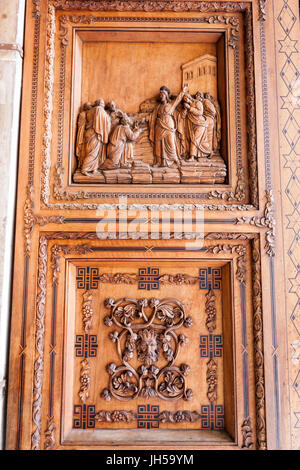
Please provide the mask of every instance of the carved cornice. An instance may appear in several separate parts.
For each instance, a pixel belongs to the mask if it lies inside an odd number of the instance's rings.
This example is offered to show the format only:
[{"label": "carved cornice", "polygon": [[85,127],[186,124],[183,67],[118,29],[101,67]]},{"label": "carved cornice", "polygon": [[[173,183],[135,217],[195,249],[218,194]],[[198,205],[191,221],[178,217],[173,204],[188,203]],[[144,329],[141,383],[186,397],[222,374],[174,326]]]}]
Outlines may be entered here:
[{"label": "carved cornice", "polygon": [[185,12],[192,11],[203,12],[214,11],[227,12],[238,11],[242,12],[247,8],[249,8],[249,2],[231,2],[221,1],[217,2],[193,1],[195,0],[183,1],[155,0],[106,0],[102,1],[84,0],[51,0],[54,7],[58,9],[65,10],[110,11],[140,11],[149,12],[162,11]]},{"label": "carved cornice", "polygon": [[45,236],[41,236],[40,239],[38,257],[38,292],[36,302],[35,336],[35,356],[34,365],[33,388],[32,416],[33,424],[33,431],[31,437],[31,450],[40,450],[41,423],[42,403],[42,388],[43,376],[44,354],[44,343],[45,323],[44,319],[45,315],[46,291],[47,281],[47,253],[48,241]]}]

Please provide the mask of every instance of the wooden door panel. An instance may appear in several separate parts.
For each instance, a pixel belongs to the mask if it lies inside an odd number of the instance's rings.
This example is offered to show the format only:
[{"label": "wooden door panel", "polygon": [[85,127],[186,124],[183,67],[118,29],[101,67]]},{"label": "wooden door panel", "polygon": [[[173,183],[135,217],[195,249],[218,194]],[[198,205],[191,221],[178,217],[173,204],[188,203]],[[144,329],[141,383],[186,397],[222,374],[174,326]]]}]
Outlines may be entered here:
[{"label": "wooden door panel", "polygon": [[[44,322],[41,329],[36,327],[36,337],[33,397],[33,408],[42,412],[42,422],[33,421],[32,442],[38,437],[43,448],[105,447],[117,443],[124,446],[160,445],[160,443],[193,445],[218,444],[231,447],[242,444],[244,440],[241,424],[245,415],[255,422],[255,389],[251,292],[251,275],[246,273],[246,265],[251,266],[251,246],[249,242],[224,246],[214,244],[198,250],[183,250],[174,242],[162,245],[156,241],[149,254],[141,242],[119,244],[118,240],[108,246],[99,240],[83,244],[72,241],[67,244],[51,239],[57,235],[48,233],[47,262],[41,269],[47,272],[48,288],[42,293],[46,298]],[[216,259],[209,254],[215,250],[220,252]],[[41,355],[40,344],[43,343],[45,353]],[[42,297],[38,286],[37,300]]]},{"label": "wooden door panel", "polygon": [[[27,6],[22,115],[9,380],[7,449],[51,449],[152,448],[267,449],[265,384],[274,392],[272,370],[265,366],[265,345],[269,362],[273,361],[275,313],[275,230],[270,155],[276,151],[267,120],[266,52],[272,56],[274,46],[265,43],[264,3],[251,0],[244,2],[176,2],[133,0],[129,2],[102,1],[31,0]],[[99,141],[94,122],[102,92],[106,107],[114,99],[123,111],[116,126],[144,126],[141,143],[127,136],[125,153],[133,151],[132,161],[113,162],[116,168],[96,168],[94,174],[83,174],[81,157],[100,159]],[[214,135],[214,150],[194,157],[193,141],[199,129],[186,122],[188,101],[200,109],[203,97],[197,95],[190,67],[202,59],[208,63],[197,71],[197,80],[215,92],[215,115],[203,114],[201,128],[211,144]],[[149,134],[160,125],[156,113],[163,102],[160,92],[178,107],[161,115],[161,120],[172,118],[177,130],[166,127],[169,157],[155,163],[154,147],[164,148]],[[179,167],[169,161],[180,143],[187,153],[180,153]],[[113,142],[114,128],[103,148],[107,159]],[[185,79],[192,89],[176,103]],[[217,159],[222,158],[221,179],[213,174]],[[273,398],[268,400],[269,421],[272,425]],[[123,113],[128,113],[132,123],[128,123]],[[83,109],[89,99],[93,105]]]}]

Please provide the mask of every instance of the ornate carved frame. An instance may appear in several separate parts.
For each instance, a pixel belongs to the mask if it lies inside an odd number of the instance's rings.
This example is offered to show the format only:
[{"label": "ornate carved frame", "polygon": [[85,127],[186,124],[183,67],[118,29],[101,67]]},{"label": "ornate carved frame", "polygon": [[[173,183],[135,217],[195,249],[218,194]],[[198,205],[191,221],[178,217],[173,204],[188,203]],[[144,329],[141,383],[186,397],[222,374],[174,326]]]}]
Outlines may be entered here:
[{"label": "ornate carved frame", "polygon": [[[32,420],[31,449],[36,450],[42,448],[55,448],[58,444],[57,426],[60,418],[55,415],[53,405],[54,401],[55,363],[56,332],[55,327],[58,313],[55,304],[50,309],[52,317],[51,321],[52,329],[50,336],[51,344],[47,355],[45,345],[45,317],[47,309],[47,298],[50,302],[46,279],[49,275],[49,269],[52,274],[52,292],[51,297],[56,299],[59,286],[60,265],[62,258],[65,262],[69,256],[73,260],[80,260],[80,256],[88,257],[102,250],[110,249],[98,241],[95,233],[53,232],[41,232],[39,240],[39,267],[37,280],[38,286],[36,299],[35,346],[33,389]],[[234,260],[236,282],[240,285],[241,292],[244,291],[247,279],[252,279],[253,337],[254,352],[255,404],[256,411],[255,428],[252,432],[252,438],[256,437],[255,449],[266,449],[265,395],[262,308],[262,295],[260,259],[260,240],[258,235],[251,234],[229,233],[222,234],[210,233],[205,236],[205,246],[199,250],[213,259],[222,259],[224,255]],[[249,423],[249,416],[244,416],[241,426],[241,432],[244,440],[241,446],[248,447],[249,440],[245,431],[245,423]],[[149,242],[145,245],[141,244],[136,247],[129,247],[131,254],[135,250],[149,253]],[[43,430],[42,408],[48,405],[48,421],[47,428]],[[252,275],[248,277],[246,267],[246,258],[251,255]],[[162,247],[163,251],[175,252],[183,249],[173,244],[168,247]],[[246,376],[247,362],[246,358],[244,374],[244,382],[245,394],[249,395]],[[124,252],[124,247],[119,247],[117,241],[111,250]],[[50,376],[45,386],[44,369],[50,370]],[[157,244],[151,248],[159,253],[161,247]],[[123,275],[123,281],[118,278],[118,282],[129,282]],[[68,432],[63,431],[66,439],[66,445],[68,441]],[[112,279],[106,279],[106,283],[117,282]],[[67,241],[77,242],[71,245]],[[248,413],[246,404],[244,413]],[[249,439],[253,447],[253,439]]]},{"label": "ornate carved frame", "polygon": [[[155,1],[105,2],[84,1],[84,2],[49,0],[47,15],[47,38],[45,62],[45,95],[43,111],[44,116],[42,146],[42,169],[40,194],[42,207],[52,210],[97,210],[98,204],[92,200],[113,199],[125,194],[130,199],[164,199],[193,199],[209,210],[244,210],[259,209],[258,186],[255,95],[254,88],[254,57],[252,24],[253,18],[253,7],[251,2],[191,2],[181,1],[175,2]],[[165,21],[177,24],[189,22],[200,24],[210,23],[223,25],[229,31],[230,37],[227,45],[234,50],[236,100],[236,141],[237,163],[236,170],[230,169],[231,173],[236,173],[235,188],[227,190],[218,189],[207,192],[154,192],[144,193],[106,191],[101,193],[83,190],[69,190],[64,186],[66,182],[63,160],[63,136],[66,51],[69,43],[68,36],[68,25],[93,24],[99,22],[116,21],[116,16],[103,15],[99,17],[88,14],[67,13],[74,10],[93,12],[159,12],[194,12],[208,14],[204,17],[174,18],[151,17],[151,21]],[[39,61],[39,37],[41,18],[41,3],[37,0],[34,3],[34,57],[33,68],[28,183],[28,191],[31,190],[34,178],[34,170],[36,130],[35,125],[37,106],[37,96]],[[234,14],[244,14],[247,103],[247,133],[249,184],[249,191],[247,189],[245,166],[241,159],[242,141],[240,131],[240,82],[238,65],[239,61],[239,39],[240,17]],[[60,43],[59,80],[58,129],[52,129],[54,78],[54,70],[57,51],[55,39],[57,26]],[[53,131],[57,136],[57,160],[53,174],[53,197],[56,202],[51,202],[51,167],[54,163],[51,157],[51,142]],[[122,16],[120,20],[124,23],[137,22],[147,23],[150,17]],[[56,20],[58,11],[66,11],[66,14],[59,15],[58,26]],[[247,203],[248,191],[250,199]]]}]

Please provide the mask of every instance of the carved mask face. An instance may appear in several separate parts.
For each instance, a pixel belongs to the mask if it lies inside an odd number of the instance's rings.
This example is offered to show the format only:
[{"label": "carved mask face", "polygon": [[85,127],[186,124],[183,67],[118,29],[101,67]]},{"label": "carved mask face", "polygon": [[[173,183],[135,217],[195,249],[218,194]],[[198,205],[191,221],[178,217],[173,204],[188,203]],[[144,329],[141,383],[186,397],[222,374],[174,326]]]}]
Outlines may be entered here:
[{"label": "carved mask face", "polygon": [[137,352],[139,361],[140,361],[147,366],[149,366],[154,363],[158,361],[159,350],[159,346],[157,340],[157,335],[154,330],[149,330],[145,329],[138,333],[137,348]]}]

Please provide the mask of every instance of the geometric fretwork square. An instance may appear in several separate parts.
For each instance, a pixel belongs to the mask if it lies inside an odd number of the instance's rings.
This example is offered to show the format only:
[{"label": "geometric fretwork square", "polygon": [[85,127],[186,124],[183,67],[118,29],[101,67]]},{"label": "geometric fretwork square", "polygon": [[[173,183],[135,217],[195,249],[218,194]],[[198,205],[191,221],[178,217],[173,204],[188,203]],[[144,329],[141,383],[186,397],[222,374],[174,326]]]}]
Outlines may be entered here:
[{"label": "geometric fretwork square", "polygon": [[223,405],[215,405],[212,403],[208,405],[202,405],[201,408],[201,428],[204,429],[208,429],[212,430],[217,429],[224,429],[224,414]]},{"label": "geometric fretwork square", "polygon": [[75,356],[78,357],[82,357],[86,358],[91,357],[96,357],[97,353],[98,344],[97,343],[97,335],[93,335],[86,334],[82,335],[76,335],[75,350]]},{"label": "geometric fretwork square", "polygon": [[99,276],[99,269],[94,267],[77,267],[77,272],[76,276],[77,286],[78,289],[83,289],[87,290],[94,289],[98,289],[98,284],[100,279]]},{"label": "geometric fretwork square", "polygon": [[222,336],[220,335],[216,335],[211,334],[207,335],[201,335],[200,338],[200,357],[205,358],[218,358],[222,357],[223,349],[223,345]]},{"label": "geometric fretwork square", "polygon": [[159,428],[159,406],[155,405],[138,405],[137,410],[137,427],[141,429],[148,429]]},{"label": "geometric fretwork square", "polygon": [[221,289],[221,268],[214,268],[208,267],[210,268],[200,268],[199,273],[199,285],[200,289],[210,289],[217,290]]},{"label": "geometric fretwork square", "polygon": [[138,289],[144,290],[159,289],[159,269],[157,268],[153,268],[147,267],[149,268],[140,268],[138,272]]},{"label": "geometric fretwork square", "polygon": [[94,428],[95,426],[95,405],[88,405],[84,404],[82,405],[74,405],[74,407],[73,428],[82,429]]}]

